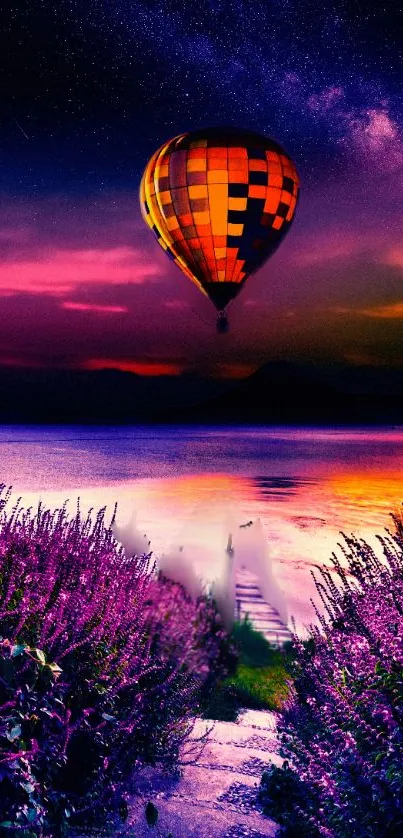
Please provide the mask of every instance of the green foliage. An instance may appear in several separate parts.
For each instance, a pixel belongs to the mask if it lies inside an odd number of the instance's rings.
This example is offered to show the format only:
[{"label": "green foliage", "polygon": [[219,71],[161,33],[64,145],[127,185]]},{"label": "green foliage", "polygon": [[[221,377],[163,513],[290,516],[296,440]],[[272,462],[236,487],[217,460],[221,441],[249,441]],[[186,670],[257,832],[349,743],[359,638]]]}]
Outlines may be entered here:
[{"label": "green foliage", "polygon": [[288,689],[286,681],[287,675],[283,662],[264,667],[248,666],[240,664],[235,677],[228,680],[227,684],[233,687],[239,703],[243,707],[254,709],[260,709],[279,710],[288,695]]},{"label": "green foliage", "polygon": [[[65,759],[64,740],[58,733],[65,710],[58,684],[62,671],[57,665],[47,660],[43,651],[23,644],[13,644],[4,639],[0,639],[0,749],[1,759],[0,782],[0,828],[18,832],[24,836],[42,834],[50,813],[56,820],[69,818],[73,811],[62,793],[57,793],[54,787],[54,779]],[[44,760],[48,766],[46,777],[41,776]]]},{"label": "green foliage", "polygon": [[247,667],[266,667],[279,663],[282,659],[281,652],[271,645],[261,633],[253,628],[252,623],[247,615],[243,621],[235,623],[232,632],[232,637],[240,653],[240,662]]},{"label": "green foliage", "polygon": [[289,668],[293,655],[290,649],[280,650],[270,644],[261,633],[254,629],[248,617],[242,621],[235,623],[231,637],[238,654],[238,664],[233,674],[217,683],[215,690],[209,701],[203,708],[203,715],[207,718],[226,721],[235,721],[240,710],[244,708],[257,709],[279,710],[288,695]]}]

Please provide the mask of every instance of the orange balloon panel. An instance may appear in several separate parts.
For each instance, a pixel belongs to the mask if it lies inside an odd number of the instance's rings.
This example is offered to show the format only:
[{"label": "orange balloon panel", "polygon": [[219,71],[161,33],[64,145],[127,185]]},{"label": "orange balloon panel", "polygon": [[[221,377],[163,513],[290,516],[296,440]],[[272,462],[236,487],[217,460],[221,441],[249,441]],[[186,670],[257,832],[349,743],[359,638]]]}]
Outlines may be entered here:
[{"label": "orange balloon panel", "polygon": [[212,301],[217,309],[223,309],[238,293],[249,275],[256,271],[277,248],[291,225],[299,195],[299,180],[294,163],[278,143],[253,132],[229,128],[216,128],[197,131],[175,137],[157,151],[146,166],[140,188],[140,202],[143,216],[166,252],[181,269]]}]

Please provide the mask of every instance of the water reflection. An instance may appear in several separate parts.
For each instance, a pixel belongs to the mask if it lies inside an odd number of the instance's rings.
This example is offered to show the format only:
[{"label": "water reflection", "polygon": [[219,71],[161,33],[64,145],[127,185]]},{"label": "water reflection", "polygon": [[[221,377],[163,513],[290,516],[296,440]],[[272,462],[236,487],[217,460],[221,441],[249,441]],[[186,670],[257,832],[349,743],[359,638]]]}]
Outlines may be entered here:
[{"label": "water reflection", "polygon": [[342,532],[357,534],[376,545],[375,534],[391,524],[389,513],[403,501],[403,432],[399,429],[367,429],[201,428],[4,428],[0,428],[1,479],[23,497],[24,503],[36,506],[39,499],[51,507],[59,506],[69,497],[68,510],[74,513],[78,494],[83,508],[106,506],[110,517],[116,500],[122,524],[136,509],[138,526],[147,535],[157,555],[176,543],[190,546],[198,571],[210,580],[221,573],[228,536],[228,518],[232,514],[237,526],[260,517],[269,542],[277,578],[287,594],[289,610],[301,625],[312,617],[310,598],[314,590],[310,571],[317,564],[327,564]]},{"label": "water reflection", "polygon": [[280,497],[284,499],[296,494],[299,488],[305,485],[313,484],[315,481],[306,478],[276,477],[259,477],[255,478],[254,483],[265,497],[272,496]]}]

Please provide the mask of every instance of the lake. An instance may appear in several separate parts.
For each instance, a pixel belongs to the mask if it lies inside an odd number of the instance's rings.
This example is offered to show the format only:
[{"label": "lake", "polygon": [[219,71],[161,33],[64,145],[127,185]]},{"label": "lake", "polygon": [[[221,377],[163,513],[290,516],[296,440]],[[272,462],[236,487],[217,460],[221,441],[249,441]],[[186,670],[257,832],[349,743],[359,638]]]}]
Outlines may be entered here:
[{"label": "lake", "polygon": [[1,481],[13,487],[14,494],[22,496],[25,505],[37,505],[39,498],[52,509],[69,499],[68,510],[74,513],[79,495],[82,510],[106,506],[109,519],[118,501],[118,522],[124,524],[135,510],[137,528],[149,538],[155,556],[175,545],[185,545],[199,573],[209,580],[221,574],[229,530],[259,518],[267,537],[274,573],[287,598],[289,612],[301,627],[312,619],[310,599],[314,591],[310,572],[316,564],[328,564],[342,532],[357,534],[376,546],[376,535],[391,525],[390,512],[403,501],[403,428],[335,428],[168,426],[127,427],[1,426],[0,433]]}]

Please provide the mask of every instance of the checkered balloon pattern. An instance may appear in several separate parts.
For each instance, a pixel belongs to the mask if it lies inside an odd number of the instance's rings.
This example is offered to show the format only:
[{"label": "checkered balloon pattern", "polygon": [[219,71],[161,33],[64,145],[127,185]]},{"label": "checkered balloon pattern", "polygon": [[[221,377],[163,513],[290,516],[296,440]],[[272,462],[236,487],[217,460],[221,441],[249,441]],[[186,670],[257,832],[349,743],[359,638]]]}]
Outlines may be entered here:
[{"label": "checkered balloon pattern", "polygon": [[145,168],[140,189],[140,200],[143,217],[168,255],[214,304],[219,311],[238,294],[249,275],[255,272],[274,252],[290,228],[294,216],[299,193],[299,180],[294,163],[278,143],[253,132],[234,129],[216,128],[197,131],[178,136],[163,145],[152,157]]}]

